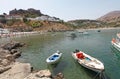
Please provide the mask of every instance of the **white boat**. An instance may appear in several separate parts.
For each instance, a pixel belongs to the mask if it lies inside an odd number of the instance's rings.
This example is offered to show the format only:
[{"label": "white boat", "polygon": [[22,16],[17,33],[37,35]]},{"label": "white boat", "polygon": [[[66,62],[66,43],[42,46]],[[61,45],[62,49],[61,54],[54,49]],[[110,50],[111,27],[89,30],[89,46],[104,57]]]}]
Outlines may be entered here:
[{"label": "white boat", "polygon": [[75,52],[73,52],[72,55],[75,60],[77,60],[78,63],[84,67],[96,72],[101,73],[103,70],[104,72],[104,66],[102,62],[95,58],[81,51],[77,52],[79,51]]},{"label": "white boat", "polygon": [[83,32],[84,35],[88,35],[89,33],[86,31]]},{"label": "white boat", "polygon": [[46,62],[49,64],[53,64],[57,63],[60,59],[62,55],[62,52],[61,54],[58,50],[57,52],[53,54],[46,59]]},{"label": "white boat", "polygon": [[116,36],[116,38],[113,38],[111,42],[112,46],[116,48],[116,49],[120,51],[120,33],[117,33]]},{"label": "white boat", "polygon": [[87,30],[76,30],[77,32],[84,35],[88,35],[89,34]]}]

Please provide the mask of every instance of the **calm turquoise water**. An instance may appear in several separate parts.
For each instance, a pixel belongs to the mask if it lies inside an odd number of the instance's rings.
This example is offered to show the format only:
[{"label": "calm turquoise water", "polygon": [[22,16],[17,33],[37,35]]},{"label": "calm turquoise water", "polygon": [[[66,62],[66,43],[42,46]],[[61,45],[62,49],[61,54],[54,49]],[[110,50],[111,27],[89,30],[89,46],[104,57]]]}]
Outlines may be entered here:
[{"label": "calm turquoise water", "polygon": [[[30,36],[19,38],[14,38],[12,39],[19,41],[24,42],[28,45],[20,50],[22,50],[22,55],[19,59],[20,61],[25,62],[29,62],[34,68],[35,69],[50,69],[53,74],[54,75],[60,72],[64,73],[65,79],[93,79],[95,76],[97,74],[81,66],[76,62],[74,60],[71,55],[71,52],[77,49],[81,50],[94,57],[98,59],[104,63],[105,69],[105,74],[107,77],[107,79],[119,79],[120,71],[120,52],[119,52],[112,47],[110,42],[113,37],[115,37],[116,33],[120,32],[120,29],[116,29],[118,30],[101,30],[101,32],[98,32],[94,30],[88,31],[89,35],[81,35],[78,33],[76,33],[77,37],[68,37],[66,36],[70,33],[69,32],[59,33],[55,33],[53,36],[53,33],[41,35],[35,35],[30,37]],[[52,66],[47,64],[45,61],[48,56],[49,56],[58,50],[60,50],[63,54],[61,61],[56,65]],[[6,40],[1,39],[1,43],[2,42]],[[8,42],[11,39],[7,39]]]}]

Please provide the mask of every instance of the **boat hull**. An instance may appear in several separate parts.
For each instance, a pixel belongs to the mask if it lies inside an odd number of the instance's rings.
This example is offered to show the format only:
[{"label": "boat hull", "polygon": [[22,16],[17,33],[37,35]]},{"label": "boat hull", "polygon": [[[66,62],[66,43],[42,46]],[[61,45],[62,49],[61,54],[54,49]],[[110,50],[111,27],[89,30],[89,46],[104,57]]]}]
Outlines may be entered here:
[{"label": "boat hull", "polygon": [[120,50],[120,45],[118,45],[118,44],[113,42],[112,40],[111,42],[112,46],[118,50],[119,52]]},{"label": "boat hull", "polygon": [[[94,63],[93,65],[86,64],[88,63],[84,61],[87,61],[85,59],[81,59],[77,58],[76,53],[72,53],[73,58],[82,66],[95,72],[99,73],[104,71],[104,65],[98,60],[97,59],[90,56],[84,53],[85,57],[87,57],[98,62],[99,63],[101,67],[99,68],[94,67]],[[92,63],[91,61],[90,63]],[[99,65],[98,64],[98,66],[99,66]]]},{"label": "boat hull", "polygon": [[95,72],[100,73],[104,71],[104,69],[102,70],[91,67],[87,66],[84,64],[78,61],[79,64],[84,67]]}]

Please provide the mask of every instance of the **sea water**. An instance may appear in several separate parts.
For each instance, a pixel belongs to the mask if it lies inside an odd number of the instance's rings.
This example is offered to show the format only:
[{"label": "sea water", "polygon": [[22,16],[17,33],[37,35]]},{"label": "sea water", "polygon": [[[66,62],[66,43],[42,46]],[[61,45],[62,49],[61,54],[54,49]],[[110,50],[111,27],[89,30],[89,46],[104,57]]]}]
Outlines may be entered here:
[{"label": "sea water", "polygon": [[[55,75],[60,72],[62,72],[64,75],[65,79],[93,79],[96,75],[97,73],[83,67],[74,60],[71,54],[75,49],[78,49],[98,59],[103,63],[104,63],[105,68],[105,72],[104,73],[107,79],[119,79],[120,71],[120,52],[113,48],[111,44],[111,39],[116,36],[116,33],[120,32],[120,29],[116,29],[112,30],[102,30],[99,32],[98,32],[95,30],[89,30],[87,35],[80,34],[76,32],[75,31],[76,37],[69,37],[67,35],[72,32],[64,32],[50,33],[46,34],[29,36],[25,37],[15,38],[9,39],[10,40],[14,40],[26,43],[26,46],[22,48],[21,47],[22,55],[19,59],[22,62],[26,62],[31,63],[31,64],[35,70],[50,69],[50,70],[54,76]],[[60,62],[54,66],[49,65],[45,62],[46,58],[57,51],[58,50],[63,53],[62,57]],[[8,42],[8,38],[7,40]],[[2,39],[1,41],[3,41]],[[97,79],[99,79],[98,77]],[[53,35],[54,34],[56,35]]]}]

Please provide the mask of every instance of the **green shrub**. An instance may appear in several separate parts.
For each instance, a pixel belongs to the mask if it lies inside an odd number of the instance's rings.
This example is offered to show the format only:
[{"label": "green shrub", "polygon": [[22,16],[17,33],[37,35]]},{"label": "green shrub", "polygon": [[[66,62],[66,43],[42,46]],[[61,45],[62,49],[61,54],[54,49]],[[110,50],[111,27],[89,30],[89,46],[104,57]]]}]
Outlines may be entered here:
[{"label": "green shrub", "polygon": [[43,24],[39,21],[33,21],[29,22],[29,25],[34,28],[37,28],[42,26]]}]

